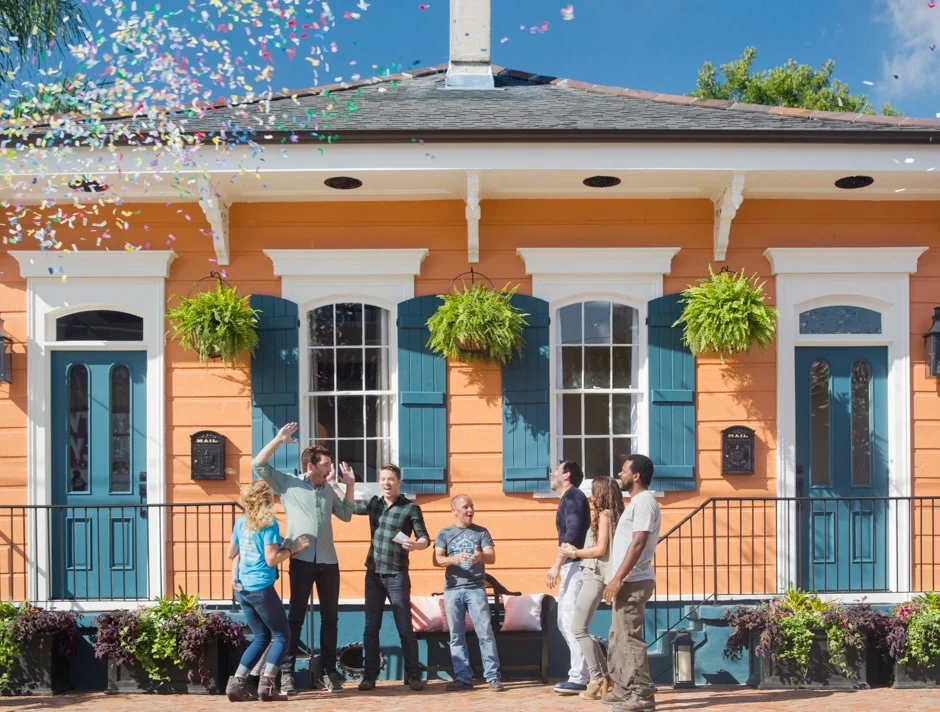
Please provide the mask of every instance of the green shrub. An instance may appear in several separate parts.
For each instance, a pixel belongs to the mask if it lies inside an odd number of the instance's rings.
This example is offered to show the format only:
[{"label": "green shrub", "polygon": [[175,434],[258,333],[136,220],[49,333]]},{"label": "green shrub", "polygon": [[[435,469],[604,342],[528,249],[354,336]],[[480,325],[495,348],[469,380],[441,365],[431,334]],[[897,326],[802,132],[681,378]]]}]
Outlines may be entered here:
[{"label": "green shrub", "polygon": [[238,297],[237,287],[224,286],[220,280],[215,290],[200,292],[189,298],[176,296],[180,303],[167,311],[166,315],[172,327],[172,338],[186,350],[196,351],[200,361],[205,363],[214,358],[220,358],[229,365],[234,365],[244,351],[253,352],[257,345],[258,337],[255,329],[259,312],[250,307],[249,297]]}]

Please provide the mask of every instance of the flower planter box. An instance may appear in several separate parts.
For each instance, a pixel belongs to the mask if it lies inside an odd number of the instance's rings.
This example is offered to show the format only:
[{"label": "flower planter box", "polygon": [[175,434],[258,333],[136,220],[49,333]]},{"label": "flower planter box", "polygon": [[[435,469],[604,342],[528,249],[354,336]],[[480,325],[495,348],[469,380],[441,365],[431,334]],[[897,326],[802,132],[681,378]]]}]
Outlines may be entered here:
[{"label": "flower planter box", "polygon": [[809,656],[808,674],[804,679],[797,666],[789,660],[780,660],[768,655],[763,656],[760,661],[760,676],[759,689],[791,689],[798,688],[821,689],[867,689],[867,646],[858,651],[851,649],[846,650],[847,663],[852,675],[846,676],[836,664],[830,661],[827,638],[825,631],[817,629]]},{"label": "flower planter box", "polygon": [[927,668],[913,661],[906,663],[894,663],[894,680],[893,687],[898,689],[911,688],[940,688],[940,660]]},{"label": "flower planter box", "polygon": [[146,671],[136,662],[131,666],[109,664],[107,694],[220,694],[224,691],[229,673],[228,669],[230,656],[226,655],[226,650],[219,645],[218,639],[213,639],[208,645],[205,652],[204,664],[210,678],[206,681],[201,681],[197,669],[180,669],[170,663],[161,667],[161,674],[167,679],[160,681],[151,680]]},{"label": "flower planter box", "polygon": [[32,636],[23,646],[22,653],[10,673],[10,684],[4,695],[35,695],[39,696],[59,694],[71,689],[69,661],[66,657],[58,652],[57,637],[55,633],[43,633]]}]

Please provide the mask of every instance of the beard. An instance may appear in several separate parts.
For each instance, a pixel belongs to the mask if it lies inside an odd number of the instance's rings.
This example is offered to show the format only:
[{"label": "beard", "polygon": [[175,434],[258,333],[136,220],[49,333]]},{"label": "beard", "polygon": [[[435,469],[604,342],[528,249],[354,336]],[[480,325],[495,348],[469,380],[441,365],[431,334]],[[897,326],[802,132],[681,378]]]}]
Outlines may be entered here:
[{"label": "beard", "polygon": [[634,485],[634,480],[631,478],[625,483],[621,481],[621,490],[628,493],[632,492]]}]

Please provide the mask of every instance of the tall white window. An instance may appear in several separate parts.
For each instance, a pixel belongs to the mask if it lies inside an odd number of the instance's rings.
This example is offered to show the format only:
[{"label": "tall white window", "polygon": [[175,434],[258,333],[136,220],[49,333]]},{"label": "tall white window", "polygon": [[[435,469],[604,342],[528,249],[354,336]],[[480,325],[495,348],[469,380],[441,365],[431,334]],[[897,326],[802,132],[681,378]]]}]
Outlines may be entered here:
[{"label": "tall white window", "polygon": [[624,456],[636,452],[639,427],[638,416],[643,395],[640,385],[639,318],[637,310],[629,306],[611,301],[585,301],[558,308],[554,321],[555,375],[554,379],[556,458],[574,460],[581,463],[586,479],[616,474],[620,469]]},{"label": "tall white window", "polygon": [[322,444],[328,446],[335,462],[345,461],[353,468],[359,481],[376,482],[379,468],[391,459],[392,410],[394,398],[389,375],[390,366],[389,313],[384,308],[362,303],[339,303],[326,305],[310,310],[307,315],[308,373],[304,407],[309,415],[307,422],[306,444]]}]

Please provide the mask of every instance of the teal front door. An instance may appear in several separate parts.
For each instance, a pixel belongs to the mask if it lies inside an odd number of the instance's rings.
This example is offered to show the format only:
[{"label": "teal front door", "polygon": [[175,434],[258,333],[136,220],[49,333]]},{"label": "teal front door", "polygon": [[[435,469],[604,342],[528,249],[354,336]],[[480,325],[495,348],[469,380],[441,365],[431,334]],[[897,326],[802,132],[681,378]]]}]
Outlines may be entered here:
[{"label": "teal front door", "polygon": [[146,354],[142,352],[70,351],[52,353],[51,366],[52,391],[51,466],[52,500],[51,520],[52,590],[54,599],[138,599],[147,597],[147,513],[140,505],[146,501]]},{"label": "teal front door", "polygon": [[801,587],[818,591],[878,591],[887,589],[887,528],[888,502],[884,498],[888,493],[887,392],[887,347],[801,347],[796,349],[796,445],[798,553]]}]

